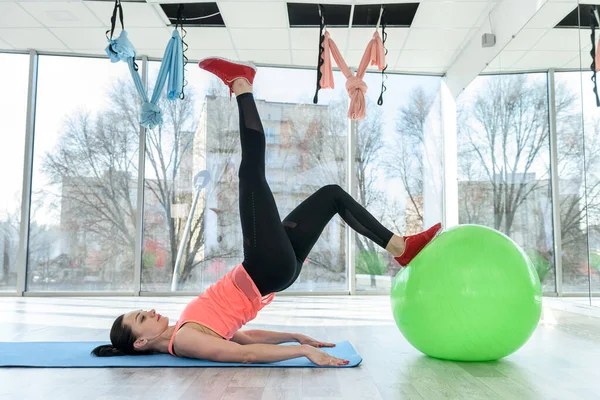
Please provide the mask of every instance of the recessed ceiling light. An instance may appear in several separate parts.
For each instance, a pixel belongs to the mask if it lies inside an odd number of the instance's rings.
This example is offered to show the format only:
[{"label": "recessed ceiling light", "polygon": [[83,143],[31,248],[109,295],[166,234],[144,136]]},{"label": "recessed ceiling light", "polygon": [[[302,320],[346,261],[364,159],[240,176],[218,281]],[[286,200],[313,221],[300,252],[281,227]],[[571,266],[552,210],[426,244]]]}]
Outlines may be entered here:
[{"label": "recessed ceiling light", "polygon": [[46,13],[52,20],[64,22],[69,21],[78,21],[78,19],[72,12],[65,10],[49,10],[51,11],[46,11]]}]

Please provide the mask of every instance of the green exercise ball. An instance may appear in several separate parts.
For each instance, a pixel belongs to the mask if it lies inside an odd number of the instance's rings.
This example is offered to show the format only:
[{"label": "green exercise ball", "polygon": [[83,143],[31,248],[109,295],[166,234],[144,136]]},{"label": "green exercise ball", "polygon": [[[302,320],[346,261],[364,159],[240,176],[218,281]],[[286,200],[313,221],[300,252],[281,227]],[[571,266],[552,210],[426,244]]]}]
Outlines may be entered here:
[{"label": "green exercise ball", "polygon": [[398,273],[394,279],[391,292],[391,303],[395,322],[406,339],[417,349],[427,355],[441,359],[461,361],[487,361],[500,359],[519,349],[528,339],[536,328],[541,314],[542,296],[540,281],[533,265],[523,250],[507,236],[493,229],[476,225],[460,225],[444,231],[421,251],[409,265]]}]

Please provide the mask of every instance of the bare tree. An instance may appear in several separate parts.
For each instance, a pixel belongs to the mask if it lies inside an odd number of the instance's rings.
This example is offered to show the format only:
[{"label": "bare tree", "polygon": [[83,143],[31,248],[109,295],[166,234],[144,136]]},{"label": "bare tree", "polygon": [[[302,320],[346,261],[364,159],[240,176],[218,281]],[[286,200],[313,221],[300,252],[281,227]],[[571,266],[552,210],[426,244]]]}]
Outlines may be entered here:
[{"label": "bare tree", "polygon": [[[598,137],[600,126],[597,121],[589,121],[583,135],[581,106],[575,93],[563,84],[557,83],[555,90],[556,127],[557,133],[558,182],[551,182],[550,174],[547,84],[545,80],[531,80],[525,75],[506,75],[487,78],[472,102],[459,109],[459,152],[458,159],[459,173],[463,178],[460,189],[460,222],[488,224],[511,235],[516,215],[528,214],[532,218],[527,228],[530,241],[522,244],[539,259],[545,258],[548,269],[552,263],[553,249],[548,243],[551,226],[548,221],[552,184],[558,185],[561,219],[563,272],[570,280],[583,274],[581,267],[587,261],[586,232],[586,218],[597,214],[600,197],[600,182],[596,179],[588,179],[598,167],[600,152]],[[548,271],[537,271],[544,275]]]},{"label": "bare tree", "polygon": [[[374,217],[381,221],[388,211],[389,206],[384,193],[376,187],[376,179],[383,169],[384,164],[381,160],[382,150],[384,146],[383,131],[383,113],[381,108],[377,106],[367,99],[367,114],[366,118],[358,122],[357,136],[356,163],[357,201],[373,214]],[[366,251],[373,252],[378,251],[375,244],[371,241],[357,234],[356,244],[360,253]]]},{"label": "bare tree", "polygon": [[413,225],[419,225],[419,229],[422,228],[423,218],[423,176],[424,172],[423,157],[425,142],[425,132],[427,120],[434,100],[434,96],[425,92],[422,87],[418,87],[410,93],[407,105],[399,109],[396,125],[396,133],[393,143],[393,152],[387,157],[386,170],[388,176],[399,177],[406,191],[411,207],[407,207],[407,211],[416,214],[407,216],[408,223],[407,230]]},{"label": "bare tree", "polygon": [[469,154],[469,158],[480,166],[479,170],[491,188],[492,195],[493,227],[510,235],[516,212],[528,196],[547,182],[547,172],[542,176],[531,176],[536,163],[548,153],[548,110],[546,82],[531,81],[524,75],[511,75],[499,77],[489,77],[473,102],[461,115],[465,118],[458,124],[459,136],[459,147],[464,150],[463,155]]},{"label": "bare tree", "polygon": [[[112,257],[112,262],[133,264],[133,249],[135,244],[137,183],[139,140],[139,106],[134,88],[130,83],[117,82],[110,93],[111,103],[107,109],[92,114],[81,112],[68,117],[56,149],[44,158],[43,171],[53,184],[59,185],[62,189],[54,199],[54,207],[61,210],[61,230],[87,235],[86,240],[93,240]],[[195,99],[193,92],[188,90],[184,101],[163,101],[160,105],[163,112],[163,124],[155,130],[146,130],[146,168],[145,172],[146,216],[157,213],[163,215],[159,222],[147,220],[143,231],[147,237],[167,236],[167,273],[159,278],[163,281],[172,275],[176,254],[187,217],[174,215],[173,204],[191,204],[194,161],[194,149],[198,144],[197,129],[198,121],[194,111]],[[185,254],[180,281],[185,281],[199,264],[197,255],[204,242],[204,210],[201,206],[194,218],[189,241],[185,245]],[[74,256],[83,259],[88,255],[86,249],[78,248]],[[221,116],[229,118],[231,108],[217,108],[223,112]],[[221,179],[222,169],[213,174],[213,179],[218,183]],[[144,273],[144,277],[150,284],[154,279],[153,274]],[[229,153],[234,148],[230,142]],[[219,135],[211,131],[207,135]]]}]

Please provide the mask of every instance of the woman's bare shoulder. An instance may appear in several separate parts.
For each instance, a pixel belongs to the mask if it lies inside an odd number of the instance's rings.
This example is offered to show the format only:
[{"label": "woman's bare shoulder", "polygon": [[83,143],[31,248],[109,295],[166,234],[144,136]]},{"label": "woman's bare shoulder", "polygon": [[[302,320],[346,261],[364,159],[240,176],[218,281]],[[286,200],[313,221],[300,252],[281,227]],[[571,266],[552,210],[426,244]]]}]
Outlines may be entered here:
[{"label": "woman's bare shoulder", "polygon": [[176,355],[182,357],[205,359],[219,361],[219,354],[228,349],[239,346],[238,344],[225,340],[221,337],[205,333],[201,330],[197,329],[193,326],[182,326],[175,336],[173,343],[173,348]]}]

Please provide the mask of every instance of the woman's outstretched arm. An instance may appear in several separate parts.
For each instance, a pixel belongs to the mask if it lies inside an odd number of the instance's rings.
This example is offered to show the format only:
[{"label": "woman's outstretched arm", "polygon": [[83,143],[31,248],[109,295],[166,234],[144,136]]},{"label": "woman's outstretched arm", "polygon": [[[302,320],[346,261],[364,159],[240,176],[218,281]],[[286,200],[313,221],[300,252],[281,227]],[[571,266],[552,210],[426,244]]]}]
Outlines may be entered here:
[{"label": "woman's outstretched arm", "polygon": [[309,345],[313,347],[334,347],[335,344],[317,340],[302,334],[296,333],[280,332],[261,330],[240,330],[233,336],[231,340],[237,343],[245,345],[250,344],[277,344],[291,342],[296,342]]},{"label": "woman's outstretched arm", "polygon": [[269,363],[301,357],[308,357],[314,364],[322,366],[336,366],[345,365],[347,361],[329,355],[313,347],[307,345],[293,346],[281,346],[270,344],[251,344],[243,345],[211,336],[192,329],[182,329],[175,335],[174,348],[176,354],[183,357],[202,359],[220,362],[259,363]]}]

